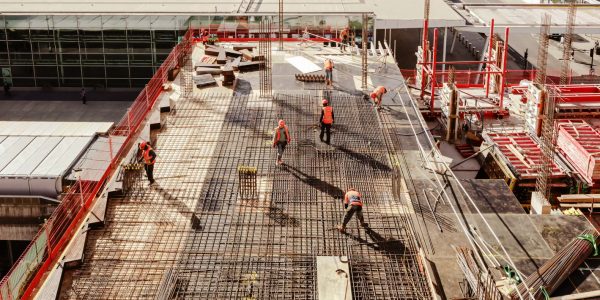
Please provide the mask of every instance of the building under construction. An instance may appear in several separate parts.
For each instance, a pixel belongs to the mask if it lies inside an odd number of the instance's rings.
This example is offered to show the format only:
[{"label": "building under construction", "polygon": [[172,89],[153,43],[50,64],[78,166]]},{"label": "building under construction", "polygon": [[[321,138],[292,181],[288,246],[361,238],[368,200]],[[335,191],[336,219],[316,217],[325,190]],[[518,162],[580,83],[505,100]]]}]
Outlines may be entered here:
[{"label": "building under construction", "polygon": [[[124,19],[130,27],[154,13],[160,27],[170,23],[164,15],[173,15],[178,39],[166,57],[153,67],[156,53],[152,53],[153,75],[118,122],[0,122],[0,188],[5,232],[15,235],[14,225],[33,221],[27,228],[32,240],[0,283],[0,299],[520,299],[600,299],[597,220],[594,209],[600,171],[596,171],[600,121],[600,82],[590,75],[580,85],[570,66],[571,41],[580,33],[600,30],[588,17],[578,23],[577,12],[600,11],[596,5],[546,5],[555,22],[535,5],[516,5],[539,19],[534,25],[506,17],[508,5],[451,6],[442,1],[426,0],[409,5],[388,1],[335,1],[332,5],[299,1],[241,1],[217,5],[204,1],[128,7],[133,15]],[[78,22],[69,37],[85,42],[92,11],[98,10],[103,54],[106,59],[105,33],[120,8],[108,0],[91,9],[84,1],[65,10]],[[510,29],[525,31],[534,26],[539,39],[534,70],[515,69]],[[401,70],[391,29],[420,29],[414,70]],[[349,188],[361,192],[365,226],[353,217],[344,232],[338,229],[345,215],[344,197]],[[564,34],[562,76],[553,76],[547,65],[552,54],[551,33]],[[32,4],[8,5],[5,19],[35,27],[44,22],[37,16],[22,17]],[[111,62],[103,60],[104,75],[88,79],[84,70],[93,62],[78,49],[80,73],[74,80],[110,83]],[[320,138],[322,101],[326,99],[336,114],[330,144]],[[292,138],[283,154],[283,164],[276,163],[274,136],[279,120],[284,121]],[[41,77],[10,74],[24,65],[10,62],[4,83],[46,80]],[[154,184],[148,184],[146,155],[139,148],[145,142],[155,151]],[[483,33],[486,42],[476,51],[464,42],[471,32]],[[461,44],[474,59],[451,60],[454,43]],[[370,93],[379,85],[387,88],[378,109]],[[324,61],[333,61],[333,86],[326,86]],[[408,11],[393,16],[387,11],[398,4],[418,15],[418,22]],[[484,20],[487,9],[497,9],[498,20]],[[47,7],[42,11],[57,21],[61,12]],[[140,32],[124,28],[126,44]],[[55,60],[53,68],[70,67],[68,60]],[[58,85],[70,86],[69,76],[58,77]],[[136,79],[130,72],[122,77],[133,87]],[[137,64],[128,49],[127,65]],[[204,12],[192,17],[185,9]],[[18,223],[15,212],[28,217]]]}]

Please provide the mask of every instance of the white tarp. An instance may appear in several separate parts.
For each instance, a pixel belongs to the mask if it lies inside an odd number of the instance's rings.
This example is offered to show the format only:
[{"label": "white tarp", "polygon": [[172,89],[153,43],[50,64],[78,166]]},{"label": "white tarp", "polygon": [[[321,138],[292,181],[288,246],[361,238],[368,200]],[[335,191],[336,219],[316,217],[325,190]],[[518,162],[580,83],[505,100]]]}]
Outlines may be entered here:
[{"label": "white tarp", "polygon": [[293,57],[289,57],[284,59],[304,74],[309,73],[310,73],[322,70],[322,68],[318,66],[309,60],[301,56],[295,56]]}]

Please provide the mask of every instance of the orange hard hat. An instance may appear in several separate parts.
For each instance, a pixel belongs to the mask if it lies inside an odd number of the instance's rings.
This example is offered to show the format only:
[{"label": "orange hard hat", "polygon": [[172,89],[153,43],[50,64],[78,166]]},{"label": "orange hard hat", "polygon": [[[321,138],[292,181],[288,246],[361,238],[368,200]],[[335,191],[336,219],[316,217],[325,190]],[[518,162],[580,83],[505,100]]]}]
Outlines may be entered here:
[{"label": "orange hard hat", "polygon": [[279,120],[279,126],[281,127],[285,126],[285,124],[284,120]]},{"label": "orange hard hat", "polygon": [[143,150],[144,149],[146,148],[147,144],[147,142],[146,141],[143,141],[139,144],[139,148]]},{"label": "orange hard hat", "polygon": [[328,100],[327,99],[323,99],[322,102],[323,105],[327,105],[328,104]]}]

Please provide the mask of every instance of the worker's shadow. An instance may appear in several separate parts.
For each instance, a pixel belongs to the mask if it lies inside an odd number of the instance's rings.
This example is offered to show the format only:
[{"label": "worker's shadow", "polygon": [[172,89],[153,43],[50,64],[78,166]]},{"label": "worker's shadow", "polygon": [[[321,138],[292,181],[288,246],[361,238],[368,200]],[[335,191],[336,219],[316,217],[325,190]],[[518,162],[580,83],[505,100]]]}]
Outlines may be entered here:
[{"label": "worker's shadow", "polygon": [[327,194],[333,198],[338,199],[342,199],[344,195],[344,191],[341,189],[327,182],[315,177],[302,172],[294,167],[290,165],[285,164],[282,169],[288,172],[295,177],[306,184],[322,192]]},{"label": "worker's shadow", "polygon": [[184,203],[179,200],[173,195],[168,191],[163,188],[157,183],[152,188],[157,191],[163,198],[170,202],[174,204],[177,210],[182,217],[188,218],[189,216],[192,229],[197,230],[201,230],[202,228],[200,224],[200,220],[194,211],[193,211]]},{"label": "worker's shadow", "polygon": [[358,236],[353,235],[348,233],[346,235],[359,243],[358,245],[364,245],[377,251],[380,251],[390,255],[401,255],[405,254],[406,249],[404,245],[400,240],[396,239],[389,239],[384,237],[372,229],[368,227],[364,229],[367,235],[371,240],[371,242]]},{"label": "worker's shadow", "polygon": [[355,152],[342,146],[338,146],[337,149],[341,151],[345,154],[373,169],[376,170],[387,171],[391,171],[391,168],[385,164],[377,160],[370,156]]},{"label": "worker's shadow", "polygon": [[284,212],[283,209],[282,209],[278,207],[272,206],[268,208],[267,216],[271,219],[277,224],[283,226],[299,227],[299,221],[295,218]]}]

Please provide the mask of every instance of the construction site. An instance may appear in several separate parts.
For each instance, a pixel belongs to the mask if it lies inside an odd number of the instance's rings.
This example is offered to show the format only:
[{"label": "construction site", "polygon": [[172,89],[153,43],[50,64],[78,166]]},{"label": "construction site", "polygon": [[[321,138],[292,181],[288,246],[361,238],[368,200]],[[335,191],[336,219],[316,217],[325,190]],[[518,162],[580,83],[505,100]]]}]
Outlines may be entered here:
[{"label": "construction site", "polygon": [[[76,0],[72,5],[34,9],[39,3],[19,0],[0,9],[4,24],[0,41],[6,40],[6,63],[0,51],[5,95],[0,101],[0,121],[0,233],[2,264],[9,264],[0,285],[0,300],[25,299],[520,299],[600,299],[600,260],[597,253],[600,219],[594,208],[600,198],[600,77],[595,74],[594,58],[600,57],[600,4],[580,3],[542,4],[429,0],[409,1],[337,0],[327,3],[294,0],[150,3],[141,6],[107,0],[96,3]],[[59,110],[59,102],[27,101],[36,94],[80,98]],[[12,48],[11,40],[30,44],[30,53]],[[40,64],[58,72],[55,77],[37,71]],[[116,103],[137,86],[135,99]],[[125,54],[116,50],[124,39]],[[87,68],[103,69],[91,76]],[[147,36],[150,50],[142,50]]]}]

